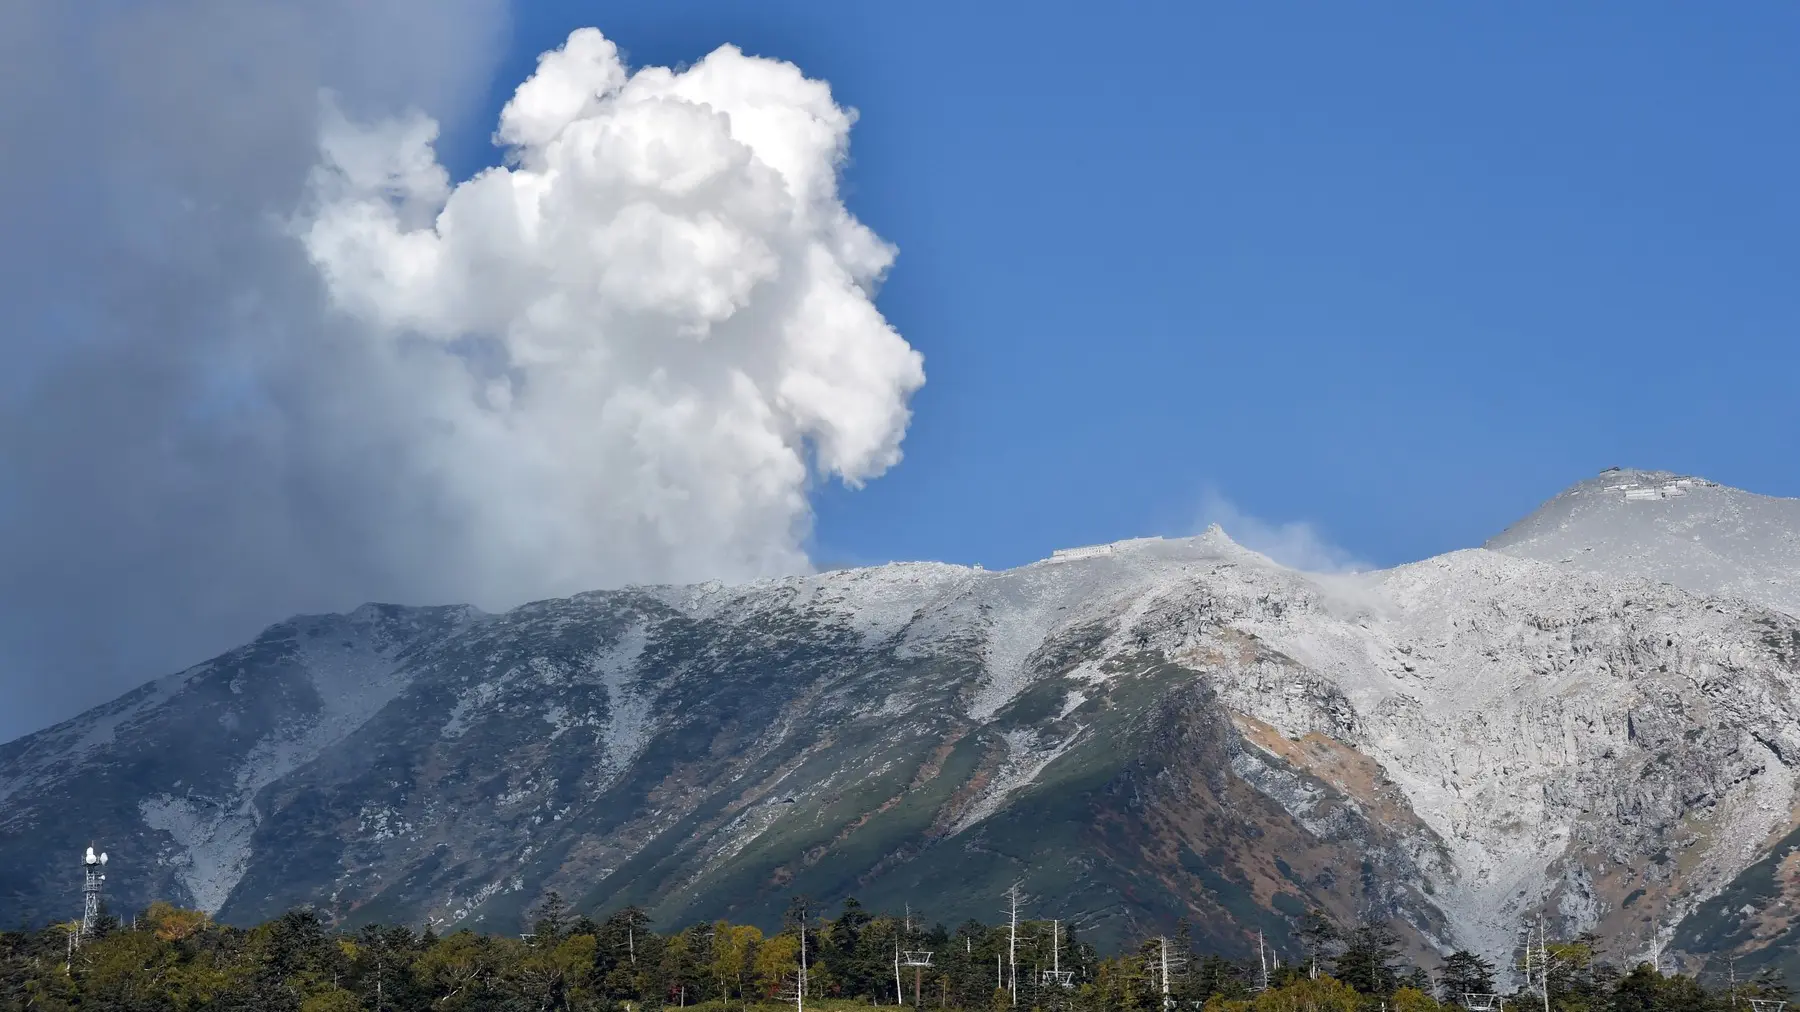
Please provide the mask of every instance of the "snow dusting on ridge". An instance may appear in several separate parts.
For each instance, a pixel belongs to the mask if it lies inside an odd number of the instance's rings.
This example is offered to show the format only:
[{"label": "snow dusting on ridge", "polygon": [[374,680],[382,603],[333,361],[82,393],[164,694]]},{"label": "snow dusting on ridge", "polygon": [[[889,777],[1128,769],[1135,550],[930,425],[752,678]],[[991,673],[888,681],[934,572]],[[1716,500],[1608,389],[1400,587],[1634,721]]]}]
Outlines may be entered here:
[{"label": "snow dusting on ridge", "polygon": [[[725,586],[635,588],[528,606],[499,621],[491,640],[450,626],[434,639],[462,651],[420,691],[421,668],[378,611],[294,622],[291,684],[300,699],[250,741],[211,793],[180,782],[157,785],[134,801],[136,818],[175,844],[168,858],[198,906],[221,909],[255,861],[260,795],[294,777],[407,693],[432,755],[450,756],[507,718],[522,730],[493,748],[500,771],[479,787],[503,798],[517,844],[448,889],[458,916],[517,892],[547,827],[577,802],[545,767],[513,772],[513,759],[537,748],[589,749],[559,756],[599,805],[681,719],[666,699],[700,700],[735,661],[740,687],[774,683],[794,693],[741,729],[730,711],[713,722],[743,764],[784,762],[758,790],[810,796],[852,791],[900,761],[883,750],[828,768],[817,766],[846,715],[891,721],[897,733],[939,724],[982,745],[982,767],[940,829],[954,837],[983,825],[1096,733],[1081,702],[1157,665],[1202,683],[1236,719],[1294,740],[1317,734],[1368,763],[1404,810],[1385,814],[1428,876],[1436,940],[1507,959],[1520,917],[1546,906],[1580,930],[1620,916],[1619,870],[1660,878],[1674,918],[1719,892],[1787,830],[1800,793],[1800,676],[1784,643],[1800,644],[1800,511],[1793,500],[1771,500],[1662,472],[1615,472],[1576,486],[1489,544],[1386,570],[1332,576],[1291,571],[1211,530],[1192,538],[1134,540],[1070,550],[1007,572],[912,562]],[[99,762],[172,699],[188,699],[202,674],[183,674],[39,736],[0,764],[0,791],[38,799],[63,765]],[[1308,771],[1247,738],[1229,765],[1304,826],[1319,827]],[[785,796],[755,794],[747,779],[715,834],[696,846],[722,863],[793,824]],[[631,835],[616,828],[579,846],[605,850],[602,878],[689,814],[682,806],[708,788],[675,771]],[[1038,724],[1016,722],[1009,706],[1050,677],[1072,687]],[[412,844],[381,824],[360,841],[375,853]],[[1376,819],[1380,800],[1339,783],[1347,804]],[[1679,836],[1685,849],[1668,870],[1650,859]],[[1616,919],[1607,929],[1629,942],[1641,926]],[[891,672],[927,672],[908,683]]]}]

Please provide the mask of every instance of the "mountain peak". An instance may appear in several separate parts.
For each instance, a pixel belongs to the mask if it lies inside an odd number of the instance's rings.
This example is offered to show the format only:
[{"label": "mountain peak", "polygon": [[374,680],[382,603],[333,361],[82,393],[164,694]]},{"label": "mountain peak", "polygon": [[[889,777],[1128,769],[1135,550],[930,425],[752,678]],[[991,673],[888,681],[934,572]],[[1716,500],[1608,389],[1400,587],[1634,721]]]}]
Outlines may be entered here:
[{"label": "mountain peak", "polygon": [[[854,892],[874,907],[924,901],[947,923],[980,913],[1011,882],[1049,897],[1092,938],[1121,941],[1186,916],[1208,943],[1239,954],[1259,930],[1285,937],[1296,912],[1392,916],[1415,952],[1460,946],[1505,961],[1520,923],[1543,911],[1565,936],[1593,929],[1632,945],[1667,923],[1697,959],[1737,944],[1737,924],[1781,924],[1758,951],[1787,960],[1800,933],[1766,885],[1770,857],[1794,848],[1800,720],[1793,682],[1800,623],[1778,613],[1565,570],[1579,564],[1692,585],[1730,564],[1772,581],[1794,553],[1800,506],[1668,472],[1619,470],[1578,483],[1491,545],[1384,571],[1328,577],[1285,569],[1212,527],[1195,536],[1083,546],[1004,572],[912,562],[727,585],[643,587],[538,602],[484,618],[467,609],[379,606],[277,626],[253,643],[0,750],[0,896],[16,918],[64,917],[72,900],[61,860],[91,837],[108,842],[121,905],[168,896],[245,924],[305,901],[347,924],[381,921],[508,929],[552,888],[592,911],[640,902],[663,924],[747,917],[773,927],[796,892],[830,904]],[[1780,598],[1784,584],[1733,589]]]},{"label": "mountain peak", "polygon": [[1614,467],[1571,486],[1484,545],[1493,551],[1625,578],[1642,578],[1670,584],[1695,593],[1738,597],[1800,616],[1800,500],[1760,495],[1672,471]]}]

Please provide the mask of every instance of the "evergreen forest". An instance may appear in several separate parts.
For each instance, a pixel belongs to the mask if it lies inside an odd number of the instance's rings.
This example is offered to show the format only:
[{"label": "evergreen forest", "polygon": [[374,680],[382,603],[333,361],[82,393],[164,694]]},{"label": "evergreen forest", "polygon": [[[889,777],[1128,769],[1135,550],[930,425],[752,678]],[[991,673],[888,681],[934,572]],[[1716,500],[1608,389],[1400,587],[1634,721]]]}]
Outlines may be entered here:
[{"label": "evergreen forest", "polygon": [[217,924],[202,913],[158,903],[127,921],[105,914],[85,938],[74,923],[0,934],[0,1010],[192,1012],[509,1012],[531,1010],[770,1012],[904,1006],[1039,1012],[1149,1012],[1154,1009],[1241,1012],[1750,1012],[1786,998],[1785,982],[1771,973],[1740,980],[1726,971],[1709,970],[1701,980],[1609,954],[1599,937],[1521,944],[1515,966],[1501,968],[1473,953],[1456,952],[1424,968],[1405,960],[1398,934],[1380,922],[1340,925],[1315,911],[1286,939],[1252,939],[1249,957],[1195,951],[1186,926],[1122,951],[1102,953],[1066,923],[1032,920],[946,927],[865,909],[853,899],[822,916],[796,897],[777,932],[721,920],[663,933],[634,907],[597,920],[575,913],[553,893],[535,910],[530,933],[437,932],[375,925],[336,931],[313,910],[296,910],[250,929]]}]

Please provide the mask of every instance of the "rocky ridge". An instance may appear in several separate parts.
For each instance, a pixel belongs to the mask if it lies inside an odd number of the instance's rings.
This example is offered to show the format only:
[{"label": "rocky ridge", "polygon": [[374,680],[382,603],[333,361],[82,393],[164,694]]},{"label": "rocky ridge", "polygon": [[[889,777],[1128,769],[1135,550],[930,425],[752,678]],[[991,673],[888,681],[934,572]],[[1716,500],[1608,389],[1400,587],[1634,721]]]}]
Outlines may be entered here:
[{"label": "rocky ridge", "polygon": [[1086,548],[1003,573],[937,564],[900,564],[729,587],[633,588],[529,605],[505,614],[382,606],[282,623],[245,647],[0,750],[0,906],[29,917],[60,916],[75,899],[64,854],[91,835],[109,842],[124,902],[168,895],[246,921],[307,901],[344,920],[509,924],[548,887],[600,908],[638,901],[667,923],[720,915],[773,919],[790,893],[911,903],[944,920],[991,912],[994,894],[1015,877],[1060,914],[1119,936],[1189,916],[1228,950],[1313,906],[1404,923],[1421,949],[1466,946],[1506,961],[1524,919],[1542,909],[1567,933],[1596,928],[1630,951],[1660,939],[1693,965],[1720,951],[1773,960],[1796,936],[1785,868],[1799,841],[1800,633],[1779,554],[1791,504],[1657,472],[1632,472],[1660,498],[1626,498],[1617,473],[1577,486],[1489,544],[1385,571],[1329,576],[1285,570],[1220,533]]}]

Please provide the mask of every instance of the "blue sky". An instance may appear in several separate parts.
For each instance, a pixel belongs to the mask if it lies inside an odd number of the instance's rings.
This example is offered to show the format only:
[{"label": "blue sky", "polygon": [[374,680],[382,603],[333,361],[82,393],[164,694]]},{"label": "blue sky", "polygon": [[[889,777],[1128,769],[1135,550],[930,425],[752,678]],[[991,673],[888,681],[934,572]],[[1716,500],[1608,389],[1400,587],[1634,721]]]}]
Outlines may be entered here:
[{"label": "blue sky", "polygon": [[[916,557],[1014,565],[1063,545],[1193,528],[1209,488],[1269,521],[1309,520],[1355,556],[1385,565],[1477,543],[1569,483],[1611,464],[1676,468],[1769,494],[1800,495],[1798,225],[1799,8],[1767,3],[1711,8],[1677,5],[1191,5],[740,3],[668,0],[654,4],[537,3],[520,9],[483,125],[543,51],[580,24],[599,26],[638,64],[690,63],[723,42],[796,63],[860,111],[847,178],[850,208],[901,250],[879,305],[927,361],[903,465],[861,491],[827,488],[818,496],[814,556],[824,564]],[[451,131],[450,162],[465,172],[494,157],[480,130]]]},{"label": "blue sky", "polygon": [[[628,583],[729,579],[905,558],[1015,566],[1071,544],[1196,531],[1209,516],[1331,560],[1387,565],[1478,544],[1565,486],[1610,465],[1666,467],[1772,495],[1800,496],[1800,271],[1798,7],[1788,4],[1020,4],[498,0],[282,0],[222,9],[207,0],[0,7],[1,117],[15,158],[0,158],[0,299],[11,315],[0,407],[0,740],[236,646],[289,614],[349,611],[363,601],[473,603],[489,608]],[[857,491],[824,481],[811,490],[812,538],[793,540],[806,508],[790,443],[838,432],[836,466],[879,471],[913,380],[909,359],[871,359],[880,328],[833,330],[819,399],[769,407],[779,376],[728,404],[708,377],[791,365],[777,331],[750,324],[705,356],[590,307],[570,317],[550,358],[514,355],[512,321],[534,319],[500,272],[397,295],[381,286],[414,274],[357,267],[304,237],[369,205],[321,145],[398,158],[396,115],[411,106],[443,120],[437,153],[457,181],[500,159],[490,140],[502,105],[549,51],[582,26],[598,27],[638,66],[691,64],[725,43],[797,65],[858,111],[843,190],[848,207],[900,250],[878,307],[926,361],[901,464]],[[498,250],[540,290],[566,296],[617,267],[685,271],[650,257],[505,247],[504,233],[422,231],[391,249]],[[615,235],[602,185],[573,172],[562,214],[582,235]],[[460,342],[438,349],[383,314],[416,296]],[[481,371],[504,360],[529,393],[568,381],[585,396],[493,399],[514,388]],[[667,119],[646,130],[669,150],[703,137]],[[644,406],[728,424],[657,428]],[[680,375],[645,400],[646,378],[672,362]],[[349,119],[320,118],[321,89],[339,97]]]}]

